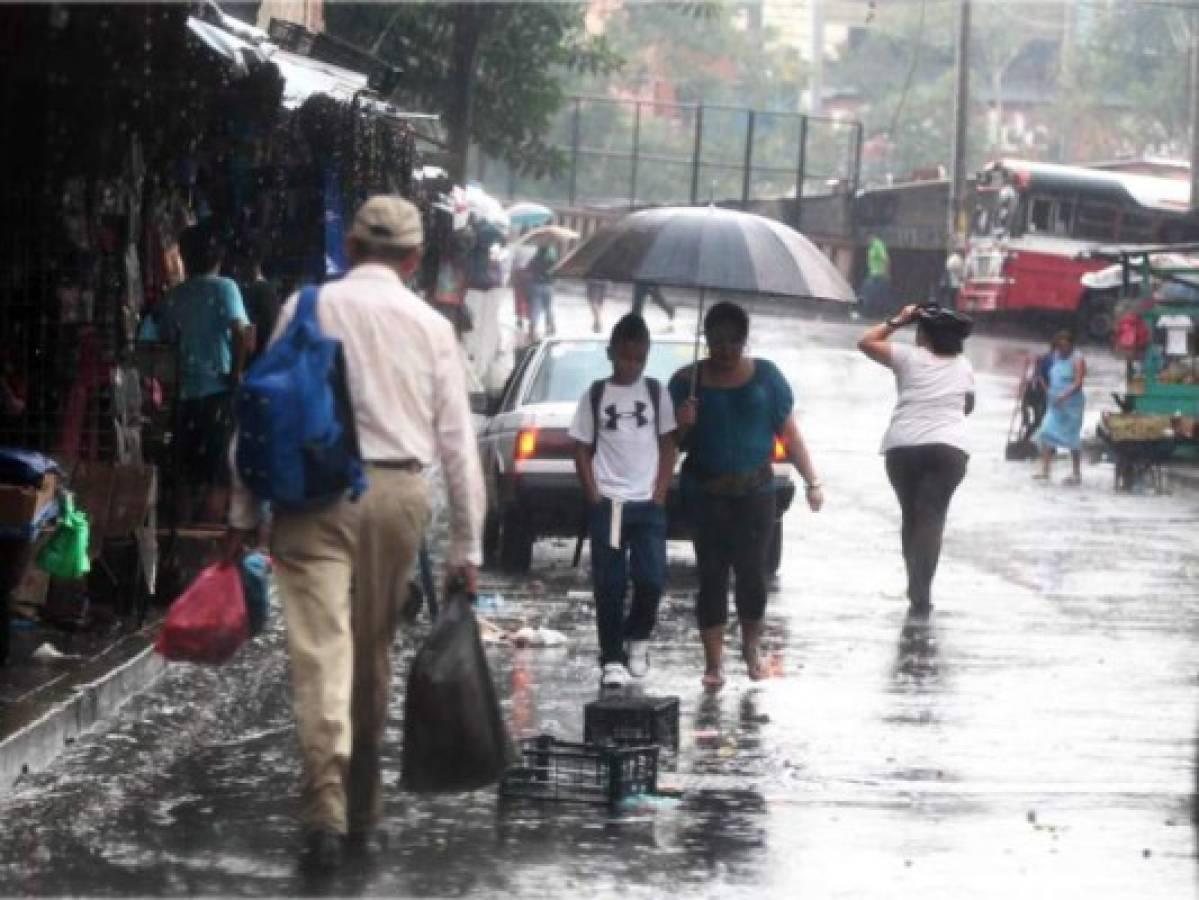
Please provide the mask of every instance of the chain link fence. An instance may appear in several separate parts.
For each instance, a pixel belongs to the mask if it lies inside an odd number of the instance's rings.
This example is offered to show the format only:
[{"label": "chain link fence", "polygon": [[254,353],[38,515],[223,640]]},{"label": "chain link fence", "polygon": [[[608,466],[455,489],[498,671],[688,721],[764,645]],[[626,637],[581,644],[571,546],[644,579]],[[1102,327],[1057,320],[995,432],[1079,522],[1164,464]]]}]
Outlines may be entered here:
[{"label": "chain link fence", "polygon": [[512,199],[528,198],[558,206],[611,208],[716,203],[750,206],[759,201],[857,191],[862,135],[861,123],[792,113],[768,112],[739,107],[685,104],[579,96],[570,99],[556,119],[548,139],[567,161],[563,172],[551,178],[522,177],[506,164],[476,153],[474,174],[494,192]]}]

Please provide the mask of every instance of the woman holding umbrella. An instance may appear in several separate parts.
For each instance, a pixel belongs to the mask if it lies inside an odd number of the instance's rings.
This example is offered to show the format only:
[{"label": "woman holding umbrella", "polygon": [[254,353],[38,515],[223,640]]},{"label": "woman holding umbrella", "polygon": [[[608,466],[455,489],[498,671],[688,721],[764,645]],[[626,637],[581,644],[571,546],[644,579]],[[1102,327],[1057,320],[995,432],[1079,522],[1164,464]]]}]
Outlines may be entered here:
[{"label": "woman holding umbrella", "polygon": [[[898,499],[902,514],[901,543],[908,579],[907,593],[912,613],[925,616],[931,609],[931,586],[937,568],[949,504],[967,469],[966,418],[974,408],[974,379],[972,367],[961,351],[973,325],[970,319],[935,305],[908,305],[895,317],[868,330],[857,345],[867,357],[894,370],[899,398],[882,444],[887,474]],[[917,325],[915,346],[890,340],[896,330],[913,323]]]},{"label": "woman holding umbrella", "polygon": [[792,391],[783,375],[773,363],[744,354],[750,324],[746,311],[734,303],[723,302],[713,305],[702,321],[710,356],[676,373],[669,386],[678,414],[680,444],[686,453],[680,488],[693,520],[700,585],[696,612],[705,659],[704,686],[714,689],[723,685],[723,638],[728,616],[729,570],[735,575],[735,604],[741,629],[743,658],[752,681],[763,677],[760,648],[767,592],[767,553],[776,520],[772,459],[776,437],[782,438],[789,458],[804,480],[807,504],[815,512],[824,504],[821,485],[794,416]]}]

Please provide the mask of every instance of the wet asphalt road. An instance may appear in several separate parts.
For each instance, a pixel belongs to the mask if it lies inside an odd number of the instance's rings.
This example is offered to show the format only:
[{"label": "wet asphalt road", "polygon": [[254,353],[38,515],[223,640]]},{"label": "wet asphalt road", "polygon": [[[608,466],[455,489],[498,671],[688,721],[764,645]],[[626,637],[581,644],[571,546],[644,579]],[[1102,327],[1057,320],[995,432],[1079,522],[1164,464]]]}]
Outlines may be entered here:
[{"label": "wet asphalt road", "polygon": [[[1025,342],[979,337],[972,342],[980,392],[969,475],[953,506],[931,623],[906,622],[896,508],[876,450],[892,401],[890,375],[848,350],[859,327],[758,318],[754,346],[780,363],[796,387],[802,424],[826,484],[828,507],[818,517],[796,509],[787,518],[783,567],[768,611],[769,681],[752,687],[735,665],[723,692],[704,695],[690,607],[690,553],[685,545],[672,545],[671,595],[664,602],[648,691],[681,697],[683,748],[662,779],[681,796],[627,806],[616,814],[580,806],[498,807],[493,792],[429,799],[399,793],[400,701],[396,701],[386,760],[389,852],[320,884],[303,880],[294,868],[299,831],[291,818],[297,767],[279,625],[221,670],[177,666],[108,725],[0,802],[0,894],[145,895],[634,896],[861,898],[1187,898],[1196,894],[1195,833],[1191,824],[1196,732],[1197,506],[1195,495],[1115,495],[1109,465],[1087,465],[1081,489],[1033,483],[1028,465],[1003,462],[1002,448]],[[503,596],[492,618],[506,626],[547,625],[570,636],[564,649],[490,649],[507,714],[516,734],[582,735],[582,705],[595,696],[594,635],[585,577],[569,568],[570,545],[539,544],[529,580],[488,577],[484,592]],[[1118,385],[1116,364],[1093,353],[1090,415]],[[560,303],[563,330],[584,325],[578,302]],[[423,626],[403,638],[402,673]]]}]

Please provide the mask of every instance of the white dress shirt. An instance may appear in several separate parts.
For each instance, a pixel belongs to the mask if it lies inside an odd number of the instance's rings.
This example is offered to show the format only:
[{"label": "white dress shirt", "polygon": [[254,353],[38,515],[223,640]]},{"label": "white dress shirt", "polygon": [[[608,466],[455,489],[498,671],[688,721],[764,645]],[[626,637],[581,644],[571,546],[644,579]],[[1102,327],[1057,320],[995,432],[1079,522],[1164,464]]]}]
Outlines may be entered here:
[{"label": "white dress shirt", "polygon": [[[450,507],[449,564],[482,563],[481,535],[486,499],[460,350],[451,323],[403,285],[397,274],[387,266],[369,263],[357,266],[339,280],[320,287],[316,316],[323,333],[342,342],[361,452],[365,462],[413,460],[427,467],[441,461]],[[235,477],[230,522],[237,528],[252,528],[258,519],[255,498]],[[289,298],[280,313],[272,342],[284,332],[296,309],[298,294]]]}]

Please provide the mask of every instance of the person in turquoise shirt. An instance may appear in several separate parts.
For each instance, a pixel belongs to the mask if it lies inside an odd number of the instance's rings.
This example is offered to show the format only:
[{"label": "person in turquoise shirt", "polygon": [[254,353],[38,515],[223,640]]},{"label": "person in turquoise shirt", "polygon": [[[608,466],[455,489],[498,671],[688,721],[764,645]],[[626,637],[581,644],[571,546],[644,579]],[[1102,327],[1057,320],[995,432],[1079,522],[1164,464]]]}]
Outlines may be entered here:
[{"label": "person in turquoise shirt", "polygon": [[771,361],[743,355],[750,325],[746,312],[734,302],[716,303],[703,319],[709,357],[676,373],[668,386],[677,410],[681,449],[686,453],[680,487],[693,525],[700,584],[696,612],[705,659],[704,686],[715,690],[723,684],[723,638],[728,616],[729,571],[735,575],[734,599],[742,634],[742,653],[750,679],[759,680],[764,674],[759,652],[767,597],[768,553],[777,517],[772,464],[776,437],[782,439],[788,458],[803,477],[808,507],[817,512],[823,504],[822,489],[793,412],[793,394],[784,376]]},{"label": "person in turquoise shirt", "polygon": [[232,433],[232,393],[241,376],[254,336],[237,283],[219,274],[225,250],[215,230],[201,224],[185,233],[180,243],[188,278],[167,293],[156,315],[159,339],[177,344],[179,356],[179,393],[177,463],[180,480],[178,514],[182,522],[195,521],[194,510],[199,502],[204,521],[220,520],[228,498],[228,471],[225,459]]}]

